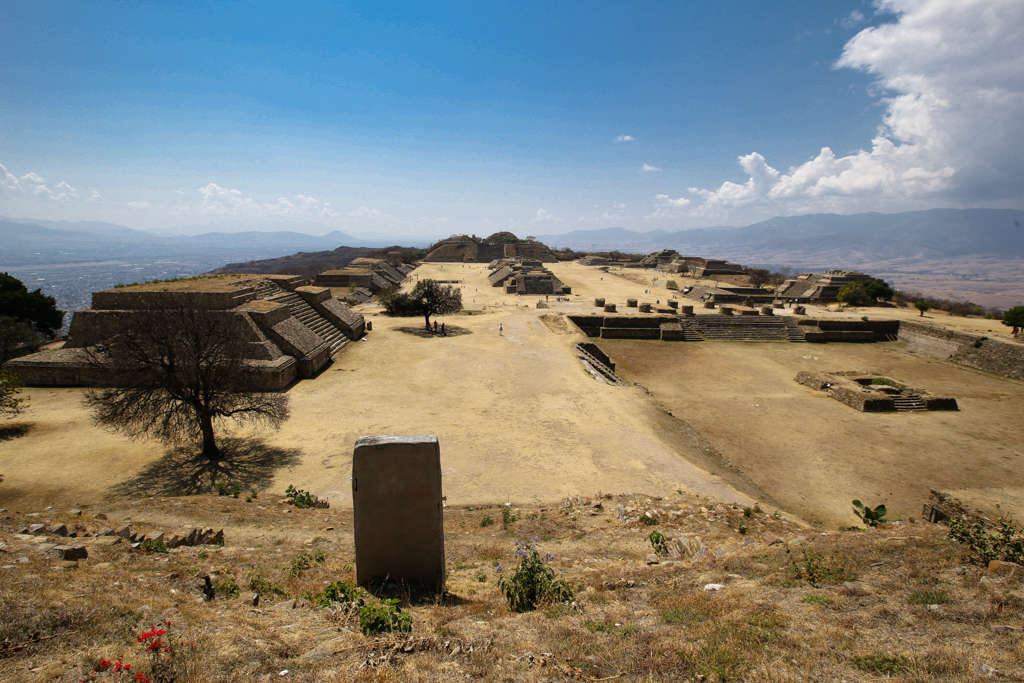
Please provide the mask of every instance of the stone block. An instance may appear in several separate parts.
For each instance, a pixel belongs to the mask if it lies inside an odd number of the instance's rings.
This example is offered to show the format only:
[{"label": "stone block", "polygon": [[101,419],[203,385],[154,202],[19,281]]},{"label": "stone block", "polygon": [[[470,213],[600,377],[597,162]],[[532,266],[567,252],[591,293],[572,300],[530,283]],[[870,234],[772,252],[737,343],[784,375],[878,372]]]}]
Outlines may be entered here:
[{"label": "stone block", "polygon": [[[678,309],[680,303],[676,300],[668,300],[667,303],[668,307],[672,309]],[[691,309],[692,311],[692,306]]]},{"label": "stone block", "polygon": [[121,538],[128,539],[132,536],[130,526],[126,525],[116,531],[115,535]]},{"label": "stone block", "polygon": [[598,307],[604,307],[605,305],[605,299],[603,298],[595,298],[595,306]]},{"label": "stone block", "polygon": [[49,530],[50,534],[59,536],[64,537],[68,536],[68,529],[66,525],[62,524],[54,524]]},{"label": "stone block", "polygon": [[630,298],[626,300],[626,306],[629,307],[637,307],[638,303],[637,299]]},{"label": "stone block", "polygon": [[694,307],[691,305],[685,305],[681,307],[680,311],[681,315],[690,316],[694,315]]},{"label": "stone block", "polygon": [[88,553],[85,547],[79,546],[59,545],[52,548],[50,552],[62,560],[69,561],[88,558]]},{"label": "stone block", "polygon": [[616,304],[606,304],[604,307],[604,311],[607,312],[616,312]]},{"label": "stone block", "polygon": [[357,584],[364,585],[375,576],[440,587],[444,583],[445,569],[440,453],[437,436],[366,436],[358,439],[354,447],[352,475]]},{"label": "stone block", "polygon": [[651,303],[643,303],[639,305],[639,312],[643,313],[647,313],[651,312]]},{"label": "stone block", "polygon": [[707,301],[703,303],[703,308],[708,309],[715,309],[716,306],[714,302],[708,301]]}]

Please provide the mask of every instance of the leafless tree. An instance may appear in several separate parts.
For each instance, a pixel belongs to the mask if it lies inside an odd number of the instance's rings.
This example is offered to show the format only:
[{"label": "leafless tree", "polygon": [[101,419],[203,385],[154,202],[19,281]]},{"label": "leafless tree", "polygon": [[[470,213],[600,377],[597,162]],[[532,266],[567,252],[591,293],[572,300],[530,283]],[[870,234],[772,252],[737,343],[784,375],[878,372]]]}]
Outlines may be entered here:
[{"label": "leafless tree", "polygon": [[285,394],[261,391],[256,376],[243,360],[243,346],[248,340],[248,321],[241,315],[228,311],[177,308],[164,310],[140,311],[124,319],[110,338],[89,351],[91,367],[104,378],[103,388],[87,390],[84,398],[97,424],[134,439],[148,437],[174,444],[202,441],[202,456],[216,460],[220,455],[213,424],[226,421],[254,424],[276,428],[289,417],[288,398]]}]

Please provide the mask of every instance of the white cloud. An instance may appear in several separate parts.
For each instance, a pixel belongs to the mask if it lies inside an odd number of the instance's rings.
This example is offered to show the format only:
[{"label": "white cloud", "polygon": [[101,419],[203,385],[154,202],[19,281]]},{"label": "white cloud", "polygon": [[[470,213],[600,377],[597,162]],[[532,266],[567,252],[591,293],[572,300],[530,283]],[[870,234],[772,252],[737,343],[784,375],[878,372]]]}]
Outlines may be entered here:
[{"label": "white cloud", "polygon": [[690,188],[691,192],[705,201],[693,213],[706,216],[746,206],[764,213],[822,211],[857,211],[958,203],[962,205],[1020,205],[1024,190],[1024,176],[1018,172],[1024,136],[1024,4],[1016,0],[876,0],[878,10],[896,14],[897,21],[863,29],[846,44],[836,66],[859,69],[875,76],[887,110],[870,148],[839,157],[827,146],[816,157],[783,173],[772,167],[756,152],[738,158],[749,180],[742,184],[726,182],[714,190]]},{"label": "white cloud", "polygon": [[275,203],[261,203],[250,197],[244,197],[240,190],[223,188],[212,182],[206,186],[198,189],[203,198],[201,212],[225,216],[297,217],[334,217],[338,215],[333,209],[330,203],[320,203],[314,198],[300,194],[295,196],[293,201],[285,197],[279,197]]},{"label": "white cloud", "polygon": [[839,22],[844,28],[851,29],[863,24],[865,20],[865,16],[861,11],[854,9],[848,16],[843,18]]},{"label": "white cloud", "polygon": [[657,171],[661,171],[662,168],[654,166],[644,163],[641,170],[644,172]]},{"label": "white cloud", "polygon": [[630,142],[635,140],[634,136],[626,135],[618,135],[615,140],[617,142]]},{"label": "white cloud", "polygon": [[626,206],[625,202],[620,204],[618,204],[614,205],[614,208],[619,209],[624,209]]},{"label": "white cloud", "polygon": [[11,193],[29,199],[49,200],[63,202],[70,202],[79,199],[79,192],[66,181],[60,181],[51,189],[46,183],[46,179],[34,172],[28,172],[18,178],[0,163],[0,193]]},{"label": "white cloud", "polygon": [[531,219],[530,223],[535,223],[544,222],[552,220],[557,220],[555,216],[543,209],[538,209],[535,218]]},{"label": "white cloud", "polygon": [[361,205],[359,208],[348,213],[349,216],[356,218],[376,220],[383,219],[390,219],[391,216],[378,209],[371,209]]},{"label": "white cloud", "polygon": [[87,200],[89,202],[100,202],[105,201],[104,197],[97,191],[93,190]]},{"label": "white cloud", "polygon": [[690,204],[692,200],[685,198],[674,199],[670,196],[666,194],[658,194],[654,197],[657,201],[657,207],[654,212],[645,216],[648,219],[654,219],[675,218],[681,215],[681,210]]},{"label": "white cloud", "polygon": [[129,208],[136,209],[145,209],[150,207],[150,202],[147,200],[139,200],[137,201],[128,202],[127,205]]}]

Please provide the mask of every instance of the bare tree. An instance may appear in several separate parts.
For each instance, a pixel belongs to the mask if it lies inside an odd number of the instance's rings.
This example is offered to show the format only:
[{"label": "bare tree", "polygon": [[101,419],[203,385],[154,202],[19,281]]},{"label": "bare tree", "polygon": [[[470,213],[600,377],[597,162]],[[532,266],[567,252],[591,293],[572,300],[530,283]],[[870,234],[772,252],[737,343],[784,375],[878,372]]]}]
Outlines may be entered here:
[{"label": "bare tree", "polygon": [[289,415],[288,398],[285,394],[260,391],[256,376],[243,360],[243,349],[248,337],[247,322],[242,315],[226,311],[179,308],[164,310],[138,311],[121,323],[110,338],[89,351],[91,367],[104,378],[103,388],[87,390],[85,399],[96,423],[134,439],[148,437],[175,444],[202,441],[202,456],[216,460],[220,455],[214,432],[214,422],[230,421],[278,428]]},{"label": "bare tree", "polygon": [[759,288],[770,280],[771,274],[768,269],[760,268],[749,268],[745,270],[751,285],[756,288]]}]

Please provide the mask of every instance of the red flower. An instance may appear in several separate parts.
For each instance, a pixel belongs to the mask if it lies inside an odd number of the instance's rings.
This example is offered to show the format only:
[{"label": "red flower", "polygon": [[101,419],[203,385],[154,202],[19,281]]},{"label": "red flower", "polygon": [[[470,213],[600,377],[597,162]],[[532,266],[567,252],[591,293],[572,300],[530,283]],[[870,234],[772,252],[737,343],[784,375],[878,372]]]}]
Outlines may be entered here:
[{"label": "red flower", "polygon": [[102,659],[99,664],[99,669],[104,669],[108,668],[111,664],[110,660],[104,659]]}]

